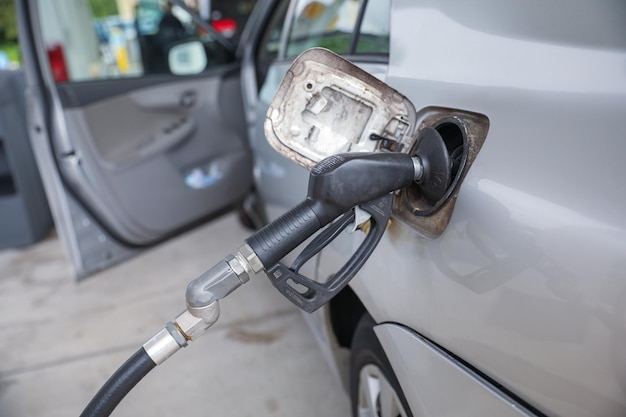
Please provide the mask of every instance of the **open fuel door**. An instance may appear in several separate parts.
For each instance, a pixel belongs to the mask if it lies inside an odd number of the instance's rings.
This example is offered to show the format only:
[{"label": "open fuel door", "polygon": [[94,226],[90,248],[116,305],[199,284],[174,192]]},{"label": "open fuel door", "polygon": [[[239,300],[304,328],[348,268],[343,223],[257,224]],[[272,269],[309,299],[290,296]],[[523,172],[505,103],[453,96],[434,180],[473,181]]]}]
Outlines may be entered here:
[{"label": "open fuel door", "polygon": [[239,67],[228,41],[196,24],[189,10],[179,6],[161,6],[158,1],[111,2],[111,10],[93,10],[87,0],[27,0],[17,4],[24,65],[28,83],[27,95],[30,133],[58,231],[79,278],[127,258],[141,249],[157,243],[234,205],[244,198],[251,186],[251,156],[246,135],[239,78]]},{"label": "open fuel door", "polygon": [[414,183],[395,193],[393,205],[393,216],[424,236],[431,238],[441,235],[449,223],[461,184],[484,142],[488,130],[489,122],[486,116],[465,110],[435,107],[427,107],[417,111],[408,98],[375,77],[338,55],[324,48],[312,48],[299,55],[287,72],[268,110],[264,127],[267,140],[280,154],[309,169],[329,156],[344,152],[366,152],[405,153],[415,158],[420,167]]}]

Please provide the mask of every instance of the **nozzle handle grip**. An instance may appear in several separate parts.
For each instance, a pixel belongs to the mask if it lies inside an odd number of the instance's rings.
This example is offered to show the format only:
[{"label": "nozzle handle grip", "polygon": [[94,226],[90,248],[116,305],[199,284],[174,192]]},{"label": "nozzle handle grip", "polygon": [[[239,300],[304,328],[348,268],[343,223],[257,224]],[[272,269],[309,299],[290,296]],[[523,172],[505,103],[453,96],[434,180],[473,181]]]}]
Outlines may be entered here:
[{"label": "nozzle handle grip", "polygon": [[278,218],[247,238],[246,242],[253,250],[266,269],[276,264],[296,247],[320,229],[322,225],[312,208],[312,201],[307,199],[302,202]]},{"label": "nozzle handle grip", "polygon": [[[267,269],[267,276],[280,293],[304,311],[311,313],[328,302],[345,287],[358,272],[373,252],[385,232],[391,213],[393,198],[393,194],[388,194],[378,199],[361,205],[361,209],[370,214],[370,229],[362,243],[347,262],[331,277],[326,282],[318,282],[299,273],[299,269],[303,262],[296,259],[291,268],[280,262]],[[307,253],[305,257],[310,259],[310,255],[319,253],[348,224],[342,218],[316,237],[304,250],[301,255]]]}]

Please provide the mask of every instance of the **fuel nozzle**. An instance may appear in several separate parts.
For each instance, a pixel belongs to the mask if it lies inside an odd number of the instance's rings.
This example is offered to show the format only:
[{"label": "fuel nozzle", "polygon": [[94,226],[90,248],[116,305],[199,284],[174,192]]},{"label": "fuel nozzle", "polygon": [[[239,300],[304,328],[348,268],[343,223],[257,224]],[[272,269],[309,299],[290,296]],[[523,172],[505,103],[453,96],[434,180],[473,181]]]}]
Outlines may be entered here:
[{"label": "fuel nozzle", "polygon": [[[413,156],[401,153],[349,153],[330,156],[319,163],[310,172],[307,197],[304,201],[277,219],[249,237],[234,255],[229,255],[188,285],[186,294],[187,310],[181,314],[162,337],[167,337],[168,343],[150,341],[145,348],[156,363],[165,359],[175,351],[201,335],[217,320],[219,313],[218,301],[249,280],[250,276],[264,270],[277,289],[305,311],[313,311],[328,301],[352,278],[368,258],[384,233],[391,211],[392,199],[391,192],[406,187],[415,181],[419,182],[428,176],[432,166],[430,154],[424,153]],[[347,213],[356,206],[360,206],[371,215],[371,229],[362,245],[331,282],[323,284],[314,282],[298,273],[298,268],[289,268],[281,264],[280,260],[320,229]],[[339,227],[331,228],[317,237],[305,251],[309,258],[326,246],[340,232]],[[307,290],[299,293],[289,285],[289,281],[296,282]],[[344,229],[347,223],[345,219],[337,222]]]},{"label": "fuel nozzle", "polygon": [[[374,222],[380,226],[376,233],[372,232],[364,251],[357,252],[357,262],[348,270],[348,281],[365,261],[382,235],[391,210],[391,200],[382,202],[376,200],[395,190],[407,186],[423,175],[423,168],[419,160],[406,154],[394,153],[353,153],[335,155],[325,159],[315,166],[310,174],[307,199],[270,224],[249,237],[234,255],[229,255],[188,285],[186,293],[187,310],[183,312],[157,342],[153,340],[147,343],[146,349],[155,362],[159,362],[202,334],[216,321],[219,315],[218,301],[248,281],[250,276],[264,270],[270,275],[273,269],[283,267],[279,261],[317,231],[356,206],[366,204],[365,209],[371,209]],[[308,311],[318,308],[327,298],[322,297],[302,308]],[[309,281],[306,277],[295,277],[295,281]],[[281,274],[286,279],[291,273]],[[167,338],[167,343],[161,342]]]},{"label": "fuel nozzle", "polygon": [[291,210],[248,238],[246,242],[253,250],[266,268],[275,264],[303,241],[336,218],[354,207],[381,197],[397,189],[403,188],[409,185],[423,174],[422,163],[417,159],[403,153],[348,153],[330,156],[321,161],[311,170],[306,199]]}]

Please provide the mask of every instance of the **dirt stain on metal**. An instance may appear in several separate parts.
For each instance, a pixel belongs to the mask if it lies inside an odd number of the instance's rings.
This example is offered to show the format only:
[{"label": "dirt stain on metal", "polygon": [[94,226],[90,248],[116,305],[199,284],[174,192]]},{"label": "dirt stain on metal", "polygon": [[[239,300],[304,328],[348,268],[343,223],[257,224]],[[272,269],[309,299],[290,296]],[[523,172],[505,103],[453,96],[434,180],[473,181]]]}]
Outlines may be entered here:
[{"label": "dirt stain on metal", "polygon": [[278,401],[274,398],[270,398],[266,399],[266,404],[267,410],[271,413],[275,413],[277,412],[279,408]]}]

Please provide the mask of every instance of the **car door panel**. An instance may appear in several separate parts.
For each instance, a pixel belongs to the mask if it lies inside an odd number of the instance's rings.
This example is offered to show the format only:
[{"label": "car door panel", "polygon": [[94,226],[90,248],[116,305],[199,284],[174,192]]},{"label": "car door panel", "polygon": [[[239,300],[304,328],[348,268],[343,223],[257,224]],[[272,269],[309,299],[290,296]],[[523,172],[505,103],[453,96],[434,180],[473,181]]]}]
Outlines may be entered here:
[{"label": "car door panel", "polygon": [[[25,60],[34,71],[28,71],[32,124],[39,127],[32,137],[45,175],[49,177],[47,191],[51,198],[57,226],[79,276],[84,276],[138,252],[134,248],[152,245],[217,214],[241,201],[250,190],[252,179],[252,160],[245,126],[238,64],[231,60],[216,64],[199,74],[183,76],[143,73],[114,74],[102,73],[89,80],[89,73],[85,71],[77,81],[55,82],[49,69],[45,43],[38,23],[47,17],[38,15],[38,8],[46,3],[31,1],[19,6],[18,10],[23,23]],[[90,25],[61,22],[59,28],[47,29],[48,33],[80,30],[92,37]],[[72,34],[63,36],[61,44],[75,62],[80,55],[70,49],[80,36]],[[69,7],[73,2],[62,0],[56,6]],[[89,11],[82,11],[81,17],[89,17]]]},{"label": "car door panel", "polygon": [[[238,94],[238,78],[233,76],[233,80],[210,78],[141,89],[119,96],[97,101],[84,107],[75,107],[64,111],[68,137],[73,149],[72,154],[63,157],[60,166],[64,175],[82,196],[88,196],[86,203],[101,215],[105,224],[126,242],[137,245],[144,245],[160,240],[165,235],[243,198],[250,185],[250,153],[236,119],[239,103],[235,100],[221,100],[222,96],[232,97]],[[193,103],[185,105],[184,98],[194,96]],[[231,112],[231,117],[224,117],[224,112]],[[202,177],[194,182],[193,175]]]},{"label": "car door panel", "polygon": [[404,391],[413,416],[439,416],[450,415],[471,417],[486,416],[530,417],[536,415],[533,411],[485,378],[465,363],[422,336],[413,332],[402,326],[391,323],[385,323],[375,327],[375,332],[388,355],[392,366]]},{"label": "car door panel", "polygon": [[[164,152],[190,138],[197,126],[194,118],[188,117],[186,112],[178,105],[177,96],[185,93],[174,91],[164,97],[164,91],[155,91],[151,89],[143,94],[134,93],[97,102],[84,108],[84,110],[67,110],[68,113],[75,112],[74,119],[82,118],[87,127],[91,132],[92,140],[97,152],[97,156],[112,169],[122,170],[136,163],[149,159],[159,153]],[[159,100],[160,96],[168,99],[154,105],[141,105],[142,101],[147,103],[151,99]],[[115,120],[119,123],[111,124],[111,119]]]}]

